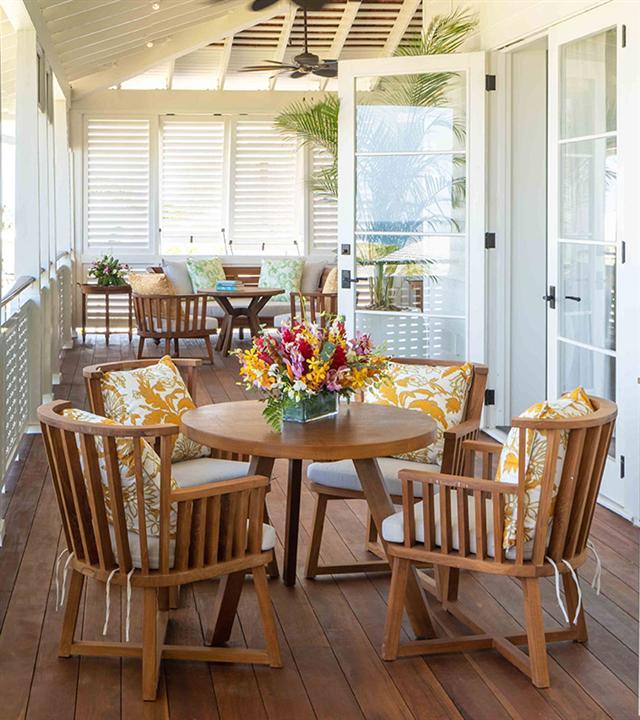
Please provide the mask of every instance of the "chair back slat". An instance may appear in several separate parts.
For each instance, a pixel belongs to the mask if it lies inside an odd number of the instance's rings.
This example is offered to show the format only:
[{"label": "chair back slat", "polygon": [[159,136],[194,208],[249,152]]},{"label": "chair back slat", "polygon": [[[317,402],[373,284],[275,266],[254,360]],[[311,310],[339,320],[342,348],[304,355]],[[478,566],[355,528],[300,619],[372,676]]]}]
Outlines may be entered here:
[{"label": "chair back slat", "polygon": [[439,495],[440,517],[441,541],[441,552],[448,553],[451,549],[452,533],[451,510],[451,487],[441,487]]},{"label": "chair back slat", "polygon": [[416,529],[414,508],[415,500],[414,498],[413,483],[408,483],[404,489],[403,494],[403,514],[406,519],[404,533],[404,544],[409,547],[414,546],[416,539]]},{"label": "chair back slat", "polygon": [[[429,550],[435,549],[435,512],[434,489],[432,484],[423,483],[423,526],[425,534],[425,547]],[[409,517],[413,516],[413,510],[408,510]],[[407,510],[405,510],[405,518],[407,515]]]},{"label": "chair back slat", "polygon": [[[136,482],[136,498],[138,511],[137,515],[138,519],[138,528],[140,552],[141,564],[141,571],[145,575],[149,573],[149,555],[147,534],[146,513],[144,512],[145,502],[143,482]],[[139,441],[135,440],[133,442],[134,466],[134,470],[136,478],[142,478],[143,474],[142,455],[142,446]]]},{"label": "chair back slat", "polygon": [[579,478],[580,464],[584,449],[587,430],[583,429],[570,433],[568,440],[560,484],[555,502],[555,520],[553,524],[551,536],[547,553],[556,563],[562,559],[569,528],[569,522],[574,504],[577,483]]},{"label": "chair back slat", "polygon": [[458,519],[458,541],[459,553],[464,556],[468,555],[470,551],[469,540],[470,542],[469,530],[468,492],[462,488],[458,488],[456,492],[457,511]]},{"label": "chair back slat", "polygon": [[190,568],[200,568],[204,566],[205,554],[206,530],[206,509],[207,500],[203,498],[193,501],[191,529],[190,550]]},{"label": "chair back slat", "polygon": [[[104,491],[99,467],[97,450],[94,436],[81,435],[80,440],[83,465],[89,501],[92,512],[93,524],[97,540],[98,558],[101,569],[106,570],[110,569],[115,565],[115,561],[109,529],[109,524]],[[68,452],[73,452],[71,442],[67,441]]]},{"label": "chair back slat", "polygon": [[[541,564],[546,554],[548,529],[553,507],[553,497],[561,435],[561,430],[547,431],[547,446],[536,521],[535,534],[532,557],[535,564]],[[526,462],[523,457],[520,462]]]},{"label": "chair back slat", "polygon": [[503,539],[504,527],[504,512],[505,502],[504,495],[496,493],[492,495],[491,501],[492,503],[493,525],[494,549],[494,561],[498,563],[502,563],[504,559]]},{"label": "chair back slat", "polygon": [[249,502],[248,533],[247,545],[249,553],[254,554],[260,552],[262,545],[262,540],[264,509],[264,503],[266,492],[266,488],[259,488],[251,493]]},{"label": "chair back slat", "polygon": [[189,501],[185,501],[178,504],[177,514],[175,554],[174,567],[179,571],[187,570],[189,566],[189,552],[191,536],[192,508],[193,503]]},{"label": "chair back slat", "polygon": [[476,552],[477,559],[485,559],[487,552],[487,544],[486,540],[487,534],[486,511],[485,498],[484,494],[479,490],[473,490],[475,518]]},{"label": "chair back slat", "polygon": [[233,557],[240,557],[246,552],[247,544],[247,524],[249,509],[249,491],[246,490],[238,494],[238,506],[235,519],[233,535]]},{"label": "chair back slat", "polygon": [[221,512],[221,496],[215,496],[208,499],[207,508],[207,532],[206,553],[205,557],[208,564],[216,563],[218,559]]},{"label": "chair back slat", "polygon": [[520,428],[518,434],[518,455],[520,459],[518,467],[518,486],[516,494],[517,502],[517,508],[521,511],[517,512],[516,527],[516,562],[521,565],[524,561],[524,550],[525,514],[523,510],[525,506],[526,486],[526,458],[527,430]]},{"label": "chair back slat", "polygon": [[126,572],[132,568],[131,553],[128,537],[121,478],[115,437],[103,437],[105,462],[109,488],[109,497],[112,520],[115,536],[115,540],[118,566]]}]

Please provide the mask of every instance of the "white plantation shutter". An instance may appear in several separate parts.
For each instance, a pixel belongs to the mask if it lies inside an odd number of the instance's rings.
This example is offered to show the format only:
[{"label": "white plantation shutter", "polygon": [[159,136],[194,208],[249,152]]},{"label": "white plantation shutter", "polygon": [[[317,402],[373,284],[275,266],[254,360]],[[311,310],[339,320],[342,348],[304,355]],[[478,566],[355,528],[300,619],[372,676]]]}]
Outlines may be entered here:
[{"label": "white plantation shutter", "polygon": [[86,175],[86,249],[140,250],[150,248],[149,218],[150,166],[149,148],[150,144],[150,124],[148,119],[89,118],[87,122]]},{"label": "white plantation shutter", "polygon": [[269,254],[286,255],[304,254],[304,245],[297,222],[303,201],[297,178],[297,150],[295,140],[283,137],[268,120],[239,120],[236,125],[235,146],[232,156],[232,189],[230,237],[235,254],[255,254],[263,251]]},{"label": "white plantation shutter", "polygon": [[[320,191],[311,190],[311,206],[310,229],[311,238],[310,246],[313,252],[326,253],[337,251],[337,233],[338,229],[337,206],[337,199]],[[315,146],[311,152],[311,177],[317,172],[328,168],[331,164],[331,159],[326,150]]]},{"label": "white plantation shutter", "polygon": [[160,184],[161,204],[161,254],[204,254],[224,251],[221,229],[224,225],[223,218],[224,154],[225,125],[223,119],[189,120],[177,118],[165,118],[162,123],[161,176]]}]

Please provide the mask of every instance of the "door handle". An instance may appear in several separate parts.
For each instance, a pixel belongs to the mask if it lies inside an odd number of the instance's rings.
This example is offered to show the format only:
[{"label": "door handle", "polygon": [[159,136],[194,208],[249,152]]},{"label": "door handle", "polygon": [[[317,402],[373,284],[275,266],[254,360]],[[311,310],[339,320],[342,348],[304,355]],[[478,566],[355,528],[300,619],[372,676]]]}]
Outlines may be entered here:
[{"label": "door handle", "polygon": [[569,295],[564,295],[565,299],[570,300],[576,301],[577,302],[581,302],[581,297],[577,296]]},{"label": "door handle", "polygon": [[341,274],[341,286],[344,290],[350,288],[352,284],[355,284],[360,281],[366,280],[366,278],[355,277],[351,277],[351,270],[343,270]]},{"label": "door handle", "polygon": [[548,294],[542,296],[542,299],[546,301],[549,305],[549,309],[555,309],[556,305],[556,290],[555,286],[549,286]]}]

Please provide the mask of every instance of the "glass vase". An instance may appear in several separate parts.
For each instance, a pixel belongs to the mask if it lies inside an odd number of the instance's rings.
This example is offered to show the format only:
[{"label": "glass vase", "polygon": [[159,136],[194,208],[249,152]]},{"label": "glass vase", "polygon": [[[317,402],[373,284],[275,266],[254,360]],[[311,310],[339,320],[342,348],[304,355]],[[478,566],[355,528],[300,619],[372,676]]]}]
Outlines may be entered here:
[{"label": "glass vase", "polygon": [[300,401],[286,400],[283,409],[283,421],[288,422],[293,422],[304,423],[329,417],[334,416],[338,413],[338,394],[329,392],[306,397]]}]

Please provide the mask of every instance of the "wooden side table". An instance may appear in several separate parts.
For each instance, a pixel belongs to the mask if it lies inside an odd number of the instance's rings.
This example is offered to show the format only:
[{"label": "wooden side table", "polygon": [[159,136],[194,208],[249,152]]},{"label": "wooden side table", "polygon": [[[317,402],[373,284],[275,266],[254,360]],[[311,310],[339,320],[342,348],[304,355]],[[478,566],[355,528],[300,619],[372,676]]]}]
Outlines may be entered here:
[{"label": "wooden side table", "polygon": [[127,284],[118,286],[100,286],[96,284],[82,283],[78,283],[82,296],[82,339],[84,344],[86,337],[87,301],[88,295],[103,295],[105,300],[105,332],[106,344],[109,345],[110,329],[110,299],[111,295],[128,295],[128,330],[129,342],[132,342],[133,330],[133,317],[132,290],[131,286]]}]

